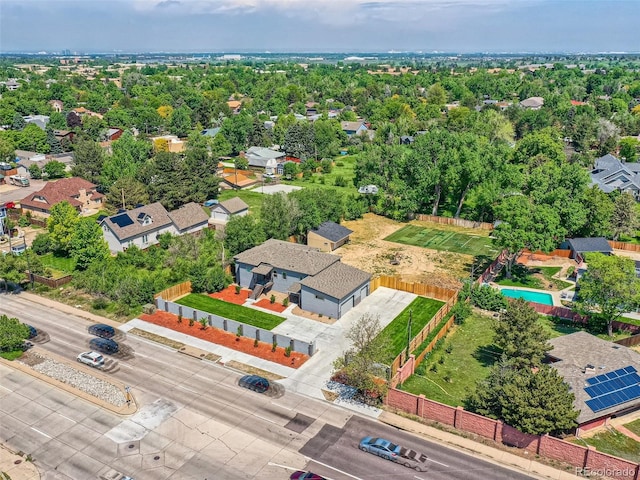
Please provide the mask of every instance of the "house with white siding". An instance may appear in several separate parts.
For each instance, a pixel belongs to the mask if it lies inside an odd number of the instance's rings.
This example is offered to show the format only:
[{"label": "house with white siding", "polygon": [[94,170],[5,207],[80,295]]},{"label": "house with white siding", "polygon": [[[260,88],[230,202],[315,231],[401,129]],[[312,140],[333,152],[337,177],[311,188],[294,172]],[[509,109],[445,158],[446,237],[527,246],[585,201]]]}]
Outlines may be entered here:
[{"label": "house with white siding", "polygon": [[197,232],[207,227],[209,217],[198,204],[191,202],[169,213],[159,202],[151,204],[126,211],[121,211],[115,215],[102,218],[99,222],[102,229],[104,239],[108,243],[110,251],[114,253],[122,252],[133,246],[143,249],[158,243],[158,237],[166,232],[175,235],[183,235]]},{"label": "house with white siding", "polygon": [[234,197],[224,201],[220,202],[211,207],[211,223],[226,223],[234,216],[246,216],[249,212],[249,206],[243,200],[238,197]]}]

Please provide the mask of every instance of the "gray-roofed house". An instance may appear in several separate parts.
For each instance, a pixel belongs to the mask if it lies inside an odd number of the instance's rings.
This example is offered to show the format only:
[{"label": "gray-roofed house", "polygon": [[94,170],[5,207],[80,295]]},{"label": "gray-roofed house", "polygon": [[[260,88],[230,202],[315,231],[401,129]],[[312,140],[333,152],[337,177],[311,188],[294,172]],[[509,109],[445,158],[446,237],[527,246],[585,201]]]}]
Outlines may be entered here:
[{"label": "gray-roofed house", "polygon": [[316,248],[274,239],[271,239],[260,245],[234,256],[236,268],[236,281],[243,287],[253,289],[252,298],[256,298],[261,293],[270,289],[288,294],[292,303],[297,303],[301,309],[335,318],[339,318],[356,305],[369,294],[369,286],[370,274],[341,263],[339,256],[323,253]]},{"label": "gray-roofed house", "polygon": [[344,133],[345,132],[348,137],[360,135],[364,134],[368,129],[364,122],[360,121],[353,122],[345,121],[341,121],[341,128]]},{"label": "gray-roofed house", "polygon": [[617,190],[621,192],[630,193],[637,201],[640,200],[640,164],[633,162],[629,163],[621,161],[611,154],[598,158],[595,162],[594,169],[590,172],[591,184],[597,186],[604,192],[609,193]]},{"label": "gray-roofed house", "polygon": [[307,238],[307,245],[313,247],[317,248],[321,251],[327,252],[331,252],[348,242],[350,234],[354,231],[334,222],[328,221],[321,224],[316,228],[308,231]]},{"label": "gray-roofed house", "polygon": [[212,128],[201,130],[201,134],[208,137],[213,138],[220,132],[221,128],[219,127],[214,127],[216,128]]},{"label": "gray-roofed house", "polygon": [[584,259],[584,254],[589,253],[601,253],[609,255],[613,253],[613,249],[605,237],[592,237],[590,238],[577,238],[567,239],[561,246],[562,249],[567,249],[571,250],[570,258],[577,259],[578,255]]},{"label": "gray-roofed house", "polygon": [[279,162],[284,160],[285,156],[285,152],[276,151],[268,148],[252,146],[246,151],[245,156],[250,167],[259,168],[264,168],[266,173],[275,174]]},{"label": "gray-roofed house", "polygon": [[[609,341],[603,340],[588,333],[581,331],[549,340],[553,348],[547,354],[547,359],[563,378],[575,396],[574,406],[580,413],[578,417],[578,432],[605,425],[612,416],[618,416],[640,408],[640,397],[634,397],[633,392],[640,394],[639,380],[628,367],[640,371],[640,354],[629,348]],[[616,385],[605,383],[610,379],[618,378],[631,374]],[[620,389],[612,398],[607,396],[626,383],[630,384],[622,389],[626,391],[620,396]],[[600,377],[604,373],[608,378]],[[590,388],[595,385],[600,385],[596,388]]]},{"label": "gray-roofed house", "polygon": [[221,202],[211,207],[211,217],[212,223],[227,223],[232,216],[246,216],[249,212],[249,207],[243,200],[238,197],[234,197]]},{"label": "gray-roofed house", "polygon": [[32,123],[36,125],[43,130],[46,130],[48,124],[50,120],[50,116],[40,115],[30,115],[22,117],[27,124]]},{"label": "gray-roofed house", "polygon": [[530,97],[526,99],[525,99],[520,102],[520,106],[531,110],[539,110],[544,104],[544,99],[541,97]]},{"label": "gray-roofed house", "polygon": [[173,235],[180,235],[188,233],[194,233],[207,227],[208,217],[199,205],[191,203],[169,213],[160,203],[157,202],[126,211],[122,211],[112,216],[103,218],[100,222],[104,238],[107,242],[112,253],[122,252],[133,246],[143,249],[158,243],[158,236],[164,233],[169,233]]}]

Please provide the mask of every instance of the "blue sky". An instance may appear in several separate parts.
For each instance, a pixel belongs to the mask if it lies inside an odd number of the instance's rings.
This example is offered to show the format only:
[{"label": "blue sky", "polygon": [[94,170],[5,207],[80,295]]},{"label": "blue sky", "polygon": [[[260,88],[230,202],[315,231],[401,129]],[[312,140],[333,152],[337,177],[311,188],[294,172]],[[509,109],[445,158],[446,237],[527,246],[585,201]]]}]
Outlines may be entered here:
[{"label": "blue sky", "polygon": [[640,0],[108,0],[0,0],[0,52],[25,51],[59,51],[63,49],[86,52],[126,51],[213,52],[270,51],[277,52],[367,52],[395,50],[465,52],[568,52],[640,51]]}]

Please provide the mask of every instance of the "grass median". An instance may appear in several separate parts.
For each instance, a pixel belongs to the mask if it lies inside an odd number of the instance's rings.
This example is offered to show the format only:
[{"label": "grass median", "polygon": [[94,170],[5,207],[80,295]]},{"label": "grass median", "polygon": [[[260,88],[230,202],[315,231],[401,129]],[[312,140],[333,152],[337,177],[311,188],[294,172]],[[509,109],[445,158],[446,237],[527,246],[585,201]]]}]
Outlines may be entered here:
[{"label": "grass median", "polygon": [[178,304],[221,316],[225,318],[268,330],[272,330],[286,319],[280,316],[270,314],[254,309],[215,299],[203,294],[190,294],[176,301],[177,305]]}]

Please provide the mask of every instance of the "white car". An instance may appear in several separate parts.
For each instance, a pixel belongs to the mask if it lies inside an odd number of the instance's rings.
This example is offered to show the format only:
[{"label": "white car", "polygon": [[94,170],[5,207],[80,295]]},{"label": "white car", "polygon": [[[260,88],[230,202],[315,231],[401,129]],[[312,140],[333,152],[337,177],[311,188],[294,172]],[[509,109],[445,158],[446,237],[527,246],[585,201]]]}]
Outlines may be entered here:
[{"label": "white car", "polygon": [[99,368],[103,366],[105,361],[103,356],[99,353],[93,351],[81,353],[77,357],[77,361],[96,368]]}]

